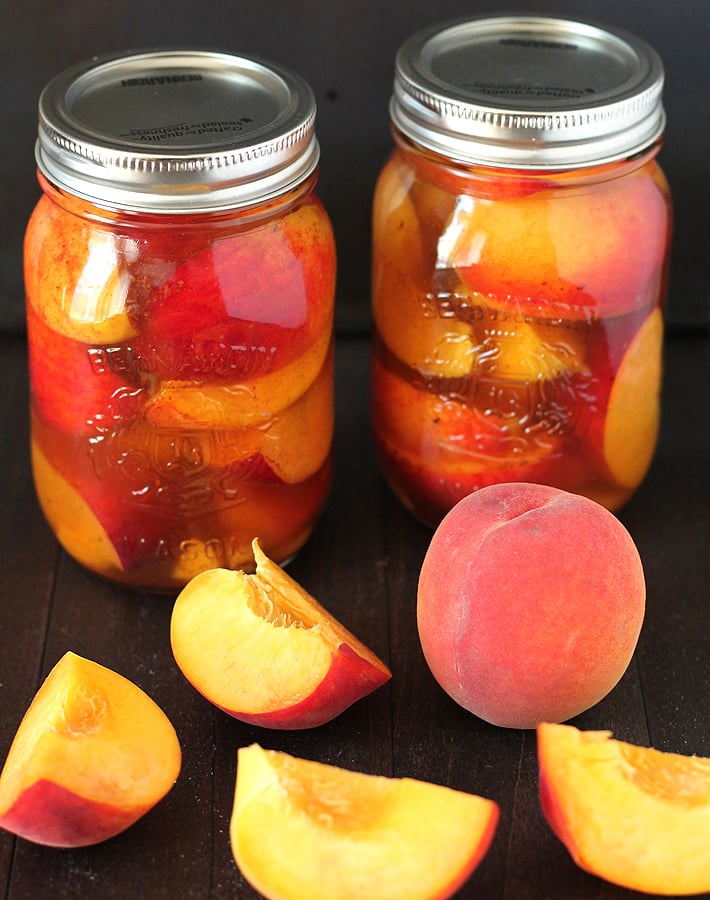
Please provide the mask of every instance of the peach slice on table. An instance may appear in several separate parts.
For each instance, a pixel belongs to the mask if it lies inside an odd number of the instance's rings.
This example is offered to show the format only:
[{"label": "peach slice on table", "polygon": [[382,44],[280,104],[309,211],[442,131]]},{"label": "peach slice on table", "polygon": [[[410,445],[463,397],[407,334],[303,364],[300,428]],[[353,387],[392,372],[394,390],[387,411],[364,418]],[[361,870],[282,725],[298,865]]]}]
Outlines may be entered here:
[{"label": "peach slice on table", "polygon": [[171,643],[175,660],[188,681],[213,704],[243,721],[271,728],[298,729],[318,726],[334,718],[353,703],[376,689],[391,677],[390,669],[262,551],[256,538],[252,545],[257,571],[252,575],[239,570],[214,569],[194,577],[177,597],[171,617]]},{"label": "peach slice on table", "polygon": [[648,317],[632,341],[622,360],[611,390],[604,427],[603,444],[604,458],[616,482],[633,488],[641,482],[652,461],[660,423],[660,391],[662,366],[663,316],[660,309],[656,309]]},{"label": "peach slice on table", "polygon": [[606,731],[581,731],[573,726],[543,723],[537,729],[541,804],[548,823],[581,868],[607,881],[629,889],[651,894],[680,896],[710,892],[710,759],[665,752],[616,740]]},{"label": "peach slice on table", "polygon": [[486,798],[415,779],[371,775],[292,756],[254,744],[239,749],[234,803],[230,825],[231,848],[237,865],[248,882],[268,900],[311,900],[315,897],[327,897],[331,900],[441,900],[451,897],[471,875],[486,853],[495,833],[499,812],[496,804]]},{"label": "peach slice on table", "polygon": [[0,777],[0,826],[23,838],[44,845],[60,847],[80,847],[104,841],[129,827],[162,799],[176,782],[181,766],[181,750],[174,728],[162,710],[138,685],[104,666],[69,652],[60,659],[40,687],[18,729]]}]

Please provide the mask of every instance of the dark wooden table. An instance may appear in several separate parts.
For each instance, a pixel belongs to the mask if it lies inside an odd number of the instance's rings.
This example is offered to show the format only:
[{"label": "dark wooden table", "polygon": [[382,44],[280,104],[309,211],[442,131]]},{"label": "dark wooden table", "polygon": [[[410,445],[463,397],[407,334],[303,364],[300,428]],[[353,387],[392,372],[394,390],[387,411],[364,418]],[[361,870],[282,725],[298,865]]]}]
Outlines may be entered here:
[{"label": "dark wooden table", "polygon": [[[420,653],[415,621],[416,577],[431,535],[399,506],[379,476],[369,432],[367,376],[368,340],[342,337],[338,344],[336,474],[327,510],[309,542],[288,571],[392,666],[392,681],[327,725],[309,732],[273,732],[246,726],[211,708],[188,684],[174,664],[169,647],[170,599],[140,595],[93,578],[60,551],[41,515],[33,493],[28,458],[27,379],[24,341],[0,337],[0,464],[2,500],[0,522],[0,761],[4,759],[17,726],[43,676],[69,648],[117,670],[148,691],[173,720],[183,747],[183,770],[175,788],[159,805],[125,833],[101,845],[74,851],[47,849],[0,833],[0,881],[3,900],[43,900],[47,898],[172,898],[206,900],[256,897],[232,861],[228,836],[238,747],[250,742],[366,772],[426,779],[496,799],[502,813],[491,851],[458,896],[515,900],[604,900],[632,895],[580,871],[546,825],[538,805],[535,734],[491,727],[454,705],[435,684]],[[662,435],[652,470],[640,491],[620,515],[640,549],[647,577],[648,601],[645,624],[634,660],[618,687],[596,707],[574,721],[579,727],[611,729],[618,738],[666,750],[710,756],[710,333],[699,330],[668,335]]]}]

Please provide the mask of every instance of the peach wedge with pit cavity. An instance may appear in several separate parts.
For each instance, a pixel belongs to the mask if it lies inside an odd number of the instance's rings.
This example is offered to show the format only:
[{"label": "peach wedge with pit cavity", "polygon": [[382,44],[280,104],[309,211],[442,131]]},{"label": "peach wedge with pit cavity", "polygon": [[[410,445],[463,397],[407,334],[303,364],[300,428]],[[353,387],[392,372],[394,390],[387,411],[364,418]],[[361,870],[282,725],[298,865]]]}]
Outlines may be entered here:
[{"label": "peach wedge with pit cavity", "polygon": [[710,759],[665,752],[612,739],[608,731],[581,731],[571,726],[541,723],[537,731],[541,804],[548,823],[581,868],[605,880],[629,889],[652,894],[680,896],[710,892]]},{"label": "peach wedge with pit cavity", "polygon": [[174,728],[158,705],[134,683],[115,672],[69,651],[60,659],[41,686],[20,725],[0,777],[0,826],[19,836],[39,844],[58,847],[79,847],[97,843],[112,837],[129,827],[166,795],[177,778],[181,765],[181,751]]},{"label": "peach wedge with pit cavity", "polygon": [[221,568],[203,572],[191,580],[176,599],[171,618],[171,643],[175,660],[188,681],[214,705],[243,721],[271,728],[296,729],[320,726],[390,679],[390,670],[364,645],[262,551],[257,539],[252,543],[257,572],[253,574]]},{"label": "peach wedge with pit cavity", "polygon": [[494,802],[479,796],[408,778],[391,778],[361,773],[268,750],[256,744],[239,749],[235,795],[230,827],[231,848],[236,862],[246,880],[269,900],[313,900],[316,896],[336,900],[441,900],[452,896],[471,875],[488,850],[497,826],[498,808]]}]

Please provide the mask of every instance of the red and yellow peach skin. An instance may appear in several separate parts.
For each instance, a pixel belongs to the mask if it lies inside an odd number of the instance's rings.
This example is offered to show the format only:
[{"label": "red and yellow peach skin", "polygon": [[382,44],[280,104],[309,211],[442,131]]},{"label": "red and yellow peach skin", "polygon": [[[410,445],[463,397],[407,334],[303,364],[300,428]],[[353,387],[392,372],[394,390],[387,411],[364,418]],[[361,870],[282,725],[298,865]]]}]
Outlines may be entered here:
[{"label": "red and yellow peach skin", "polygon": [[388,681],[392,675],[386,665],[265,554],[256,538],[252,546],[257,570],[252,576],[241,570],[213,569],[194,577],[179,594],[171,616],[171,643],[175,660],[188,681],[212,703],[242,721],[276,729],[298,729],[316,727],[334,718],[352,704]]},{"label": "red and yellow peach skin", "polygon": [[78,847],[101,842],[126,829],[162,799],[172,787],[181,769],[181,750],[175,730],[161,708],[133,682],[99,664],[69,652],[60,659],[41,686],[18,729],[0,776],[0,827],[32,842],[57,847]]},{"label": "red and yellow peach skin", "polygon": [[433,536],[422,565],[418,588],[417,621],[423,652],[435,679],[455,701],[487,722],[505,727],[534,728],[541,721],[562,722],[595,705],[616,685],[630,663],[642,626],[646,596],[644,573],[639,553],[628,531],[614,515],[591,499],[544,485],[528,483],[505,483],[486,487],[464,498],[445,516]]}]

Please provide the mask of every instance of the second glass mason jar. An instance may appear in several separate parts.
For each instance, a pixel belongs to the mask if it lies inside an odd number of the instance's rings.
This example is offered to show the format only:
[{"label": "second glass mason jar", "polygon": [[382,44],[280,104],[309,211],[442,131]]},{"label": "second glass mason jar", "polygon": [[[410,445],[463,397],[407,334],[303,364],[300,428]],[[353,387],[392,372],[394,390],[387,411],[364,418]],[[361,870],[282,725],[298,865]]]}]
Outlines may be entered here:
[{"label": "second glass mason jar", "polygon": [[615,512],[639,486],[652,460],[659,425],[664,299],[671,225],[669,190],[656,160],[666,121],[662,104],[663,67],[655,51],[637,37],[585,23],[537,16],[481,17],[437,26],[414,35],[399,49],[391,111],[395,147],[377,182],[373,213],[372,305],[375,330],[372,364],[372,416],[376,444],[384,473],[403,503],[420,519],[434,526],[463,495],[500,481],[538,481],[589,496]]},{"label": "second glass mason jar", "polygon": [[330,483],[333,422],[333,324],[335,249],[330,220],[315,193],[319,152],[314,130],[315,102],[309,86],[292,71],[254,58],[204,51],[174,50],[105,57],[78,65],[57,76],[42,92],[37,157],[42,196],[30,219],[25,245],[33,473],[40,504],[59,541],[72,556],[94,572],[137,587],[159,590],[177,589],[200,571],[218,566],[252,569],[255,536],[270,557],[283,563],[305,543],[324,504]]}]

